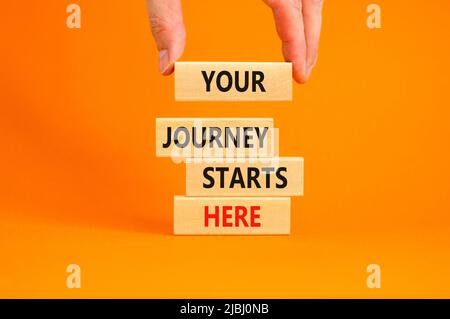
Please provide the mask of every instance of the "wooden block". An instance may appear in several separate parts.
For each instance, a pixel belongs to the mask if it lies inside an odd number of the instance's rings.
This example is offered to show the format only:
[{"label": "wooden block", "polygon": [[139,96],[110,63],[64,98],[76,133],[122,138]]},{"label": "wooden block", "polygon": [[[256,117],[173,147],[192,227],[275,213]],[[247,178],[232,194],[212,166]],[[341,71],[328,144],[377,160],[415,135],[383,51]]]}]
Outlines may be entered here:
[{"label": "wooden block", "polygon": [[231,163],[224,161],[216,161],[212,163],[205,160],[198,161],[194,160],[186,160],[186,194],[189,196],[299,196],[303,195],[303,158],[297,157],[278,157],[280,158],[262,159],[245,159]]},{"label": "wooden block", "polygon": [[278,149],[278,135],[274,133],[273,122],[273,118],[156,118],[156,155],[160,157],[185,158],[231,158],[254,157],[273,157],[277,155]]},{"label": "wooden block", "polygon": [[287,101],[292,101],[292,63],[284,62],[175,62],[175,100],[180,101]]},{"label": "wooden block", "polygon": [[275,234],[290,234],[290,198],[274,197],[276,198],[264,197],[190,197],[174,196],[174,235],[252,235]]}]

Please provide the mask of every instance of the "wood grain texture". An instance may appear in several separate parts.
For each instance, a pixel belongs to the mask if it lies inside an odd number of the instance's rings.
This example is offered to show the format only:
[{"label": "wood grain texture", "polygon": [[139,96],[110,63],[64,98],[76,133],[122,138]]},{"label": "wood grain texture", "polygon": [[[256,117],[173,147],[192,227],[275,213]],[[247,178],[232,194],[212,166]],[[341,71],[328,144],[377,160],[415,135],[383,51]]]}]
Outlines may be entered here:
[{"label": "wood grain texture", "polygon": [[[175,101],[292,101],[292,64],[287,62],[175,62]],[[231,83],[229,90],[225,92],[218,89],[226,87]],[[237,82],[240,89],[244,89],[247,82],[248,88],[240,92],[236,86]],[[208,92],[208,80],[210,80],[210,87]],[[223,73],[229,71],[229,75]],[[264,77],[261,82],[261,75]]]},{"label": "wood grain texture", "polygon": [[[174,235],[263,235],[290,234],[290,198],[276,197],[273,198],[267,197],[260,198],[256,197],[190,197],[174,196]],[[218,226],[213,218],[208,218],[208,225],[206,225],[205,218],[205,206],[208,206],[208,213],[215,212],[215,207],[223,208],[224,206],[228,206],[227,216],[224,227],[223,214],[219,213]],[[240,207],[239,212],[242,217],[245,208],[247,214],[242,218],[246,220],[247,224],[240,220],[236,223],[236,207]],[[255,214],[252,227],[250,210],[253,205]]]},{"label": "wood grain texture", "polygon": [[[204,161],[186,160],[186,192],[187,196],[303,196],[303,172],[304,168],[303,158],[299,157],[280,157],[269,159],[247,159],[237,160],[232,163],[228,163],[222,160],[217,160],[213,162]],[[256,178],[260,187],[257,187],[253,179],[249,180],[249,176],[255,176],[257,170],[260,175]],[[286,186],[282,178],[276,175],[277,169],[286,180]],[[274,169],[271,173],[267,175],[267,169]],[[212,184],[211,177],[214,181],[213,187],[208,188]],[[224,183],[221,186],[222,174]],[[243,183],[231,182],[237,180]],[[227,170],[225,173],[219,170]],[[267,178],[271,178],[268,183]]]},{"label": "wood grain texture", "polygon": [[[278,135],[274,130],[274,122],[272,118],[156,118],[156,157],[162,157],[185,158],[216,158],[233,157],[237,158],[248,157],[273,157],[278,155]],[[202,127],[219,129],[222,135],[216,138],[222,146],[226,145],[225,140],[229,141],[225,135],[226,128],[230,129],[233,133],[239,130],[240,147],[236,148],[234,144],[230,143],[225,147],[221,147],[216,143],[207,143],[202,147],[195,147],[190,143],[184,147],[177,146],[173,143],[166,147],[162,147],[167,141],[168,129],[171,128],[171,136],[178,127],[185,127],[190,133],[194,127],[198,132],[202,132]],[[246,145],[251,147],[245,147],[244,139],[245,135],[249,135],[248,145]],[[259,139],[256,128],[263,133],[263,129],[268,128],[267,132],[264,136],[259,132]],[[197,141],[202,139],[202,134],[196,136]],[[181,143],[186,135],[184,133],[177,136],[182,136]],[[243,128],[253,128],[245,133]],[[206,131],[209,139],[209,131]],[[261,148],[260,139],[263,143]]]}]

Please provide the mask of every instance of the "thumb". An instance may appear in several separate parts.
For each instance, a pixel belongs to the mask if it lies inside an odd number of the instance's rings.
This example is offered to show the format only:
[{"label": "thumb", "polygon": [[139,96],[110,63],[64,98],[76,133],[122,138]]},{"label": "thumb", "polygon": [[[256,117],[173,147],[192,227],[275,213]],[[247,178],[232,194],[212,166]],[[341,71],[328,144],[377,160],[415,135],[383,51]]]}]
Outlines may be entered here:
[{"label": "thumb", "polygon": [[170,75],[173,71],[174,62],[180,58],[184,50],[186,33],[182,13],[181,0],[147,0],[147,6],[152,33],[156,43],[159,54],[159,64],[160,72],[165,75]]}]

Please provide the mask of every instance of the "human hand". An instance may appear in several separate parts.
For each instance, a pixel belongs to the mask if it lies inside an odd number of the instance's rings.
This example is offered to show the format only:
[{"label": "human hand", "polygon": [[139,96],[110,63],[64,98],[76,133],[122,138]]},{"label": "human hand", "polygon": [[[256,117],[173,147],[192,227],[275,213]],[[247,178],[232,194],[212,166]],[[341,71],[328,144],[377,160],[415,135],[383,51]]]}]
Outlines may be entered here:
[{"label": "human hand", "polygon": [[[285,60],[293,63],[293,78],[300,83],[304,83],[308,80],[317,61],[322,15],[323,0],[262,0],[272,9],[278,34],[282,42],[282,50]],[[183,20],[181,0],[147,0],[147,5],[152,32],[156,42],[159,53],[160,72],[165,75],[172,74],[174,62],[180,58],[185,46],[186,32]]]}]

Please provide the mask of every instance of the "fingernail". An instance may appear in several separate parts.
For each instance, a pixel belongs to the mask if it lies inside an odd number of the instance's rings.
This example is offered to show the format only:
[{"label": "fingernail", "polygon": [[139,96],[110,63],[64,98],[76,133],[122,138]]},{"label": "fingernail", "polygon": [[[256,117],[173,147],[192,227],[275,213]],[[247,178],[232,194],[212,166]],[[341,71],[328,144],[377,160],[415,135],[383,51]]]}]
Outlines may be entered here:
[{"label": "fingernail", "polygon": [[317,62],[317,54],[311,62],[309,62],[309,63],[306,70],[307,70],[306,73],[307,78],[309,79],[309,77],[310,77],[313,70]]},{"label": "fingernail", "polygon": [[159,63],[160,73],[164,73],[167,69],[169,66],[169,55],[167,50],[161,50],[159,53]]},{"label": "fingernail", "polygon": [[302,66],[301,77],[301,83],[305,83],[307,81],[308,77],[308,68],[306,62],[304,62]]},{"label": "fingernail", "polygon": [[306,76],[306,79],[309,79],[311,75],[312,71],[314,67],[314,65],[310,65],[307,69],[305,76]]}]

